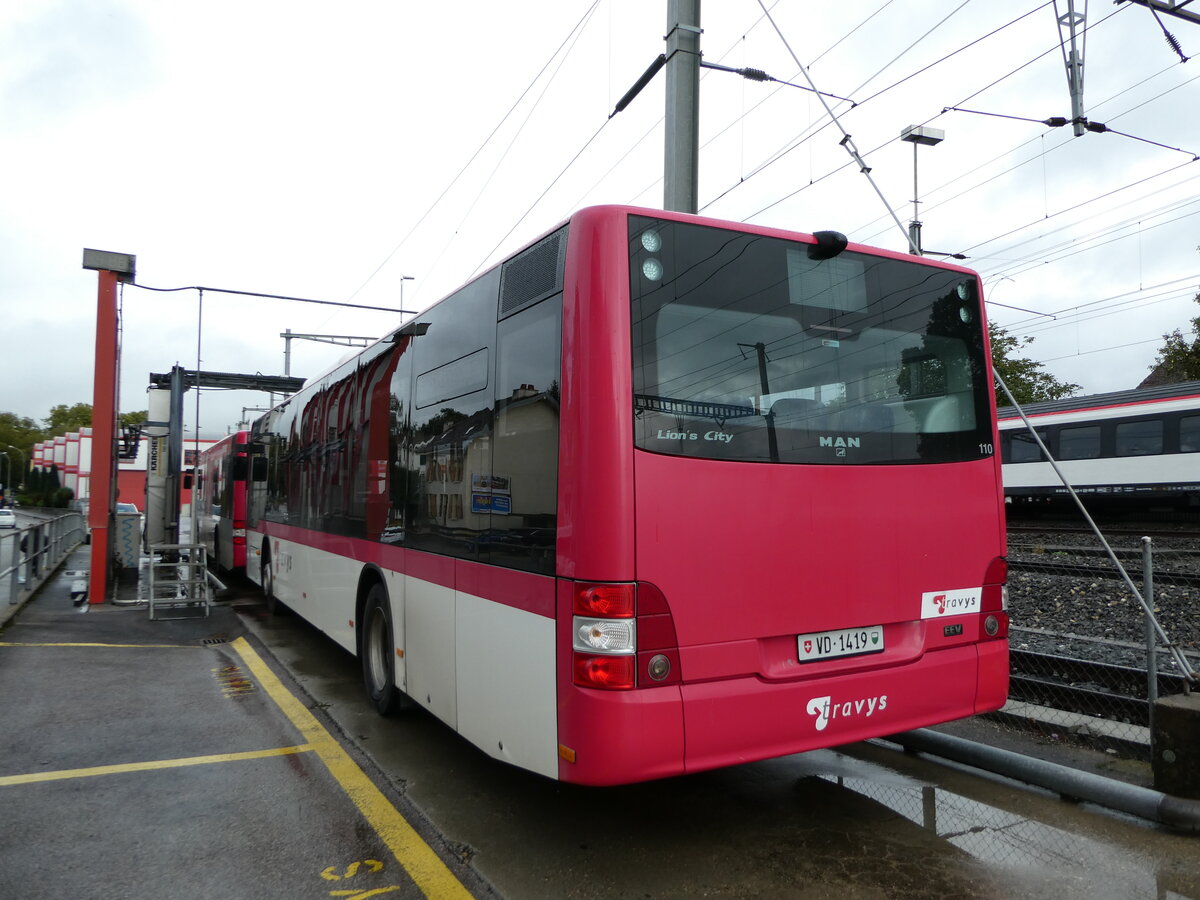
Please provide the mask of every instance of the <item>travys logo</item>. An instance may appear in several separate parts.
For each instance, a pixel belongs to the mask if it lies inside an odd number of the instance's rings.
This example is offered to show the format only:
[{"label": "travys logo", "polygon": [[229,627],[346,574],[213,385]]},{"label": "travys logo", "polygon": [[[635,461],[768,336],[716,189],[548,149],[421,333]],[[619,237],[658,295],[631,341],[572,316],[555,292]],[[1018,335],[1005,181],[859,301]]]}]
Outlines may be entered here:
[{"label": "travys logo", "polygon": [[869,717],[876,712],[886,709],[888,701],[887,694],[871,697],[849,700],[835,700],[830,696],[817,697],[809,700],[806,709],[807,714],[816,717],[815,726],[817,731],[824,731],[832,719],[846,719],[854,717]]},{"label": "travys logo", "polygon": [[967,614],[979,612],[981,607],[982,587],[926,592],[922,594],[921,618],[925,619]]}]

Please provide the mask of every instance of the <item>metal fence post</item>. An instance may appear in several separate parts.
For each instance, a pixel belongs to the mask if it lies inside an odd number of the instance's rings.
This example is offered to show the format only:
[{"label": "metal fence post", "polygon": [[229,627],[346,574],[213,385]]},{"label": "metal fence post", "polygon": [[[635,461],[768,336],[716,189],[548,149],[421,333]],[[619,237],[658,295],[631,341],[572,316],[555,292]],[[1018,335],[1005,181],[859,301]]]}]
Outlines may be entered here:
[{"label": "metal fence post", "polygon": [[20,548],[21,534],[19,530],[15,530],[10,537],[10,560],[11,566],[9,588],[9,605],[17,605],[19,601],[20,584],[19,577],[21,554]]},{"label": "metal fence post", "polygon": [[1154,627],[1152,612],[1154,608],[1154,588],[1152,538],[1146,535],[1142,539],[1143,583],[1143,595],[1146,603],[1145,630],[1147,649],[1147,697],[1149,705],[1149,720],[1151,733],[1153,734],[1154,720],[1154,706],[1158,698],[1156,633]]}]

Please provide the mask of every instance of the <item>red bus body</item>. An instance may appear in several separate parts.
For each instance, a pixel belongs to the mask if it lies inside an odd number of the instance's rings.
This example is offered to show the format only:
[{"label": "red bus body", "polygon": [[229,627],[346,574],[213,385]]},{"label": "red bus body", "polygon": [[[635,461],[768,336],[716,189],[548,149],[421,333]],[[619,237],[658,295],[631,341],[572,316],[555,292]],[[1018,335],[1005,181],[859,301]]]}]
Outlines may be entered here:
[{"label": "red bus body", "polygon": [[209,566],[223,572],[244,573],[246,564],[246,534],[248,457],[247,450],[249,431],[232,433],[201,451],[195,470],[192,502],[197,505],[198,542],[206,546]]},{"label": "red bus body", "polygon": [[[865,272],[877,261],[901,263],[964,286],[960,330],[974,341],[973,436],[955,439],[961,459],[928,462],[951,437],[897,431],[893,445],[919,448],[901,464],[812,464],[782,461],[789,434],[775,408],[848,409],[853,384],[823,403],[768,389],[767,370],[785,357],[779,346],[739,342],[751,378],[757,352],[763,391],[745,405],[642,396],[647,350],[631,348],[631,309],[650,309],[630,292],[638,282],[637,228],[659,222],[683,259],[690,234],[726,236],[792,251],[814,243],[810,236],[624,206],[581,210],[566,225],[561,292],[561,362],[555,385],[505,383],[503,343],[489,357],[495,413],[454,412],[455,399],[424,398],[443,418],[421,418],[422,385],[471,364],[470,346],[444,351],[451,362],[423,361],[421,342],[447,332],[437,306],[418,318],[429,332],[407,328],[334,372],[255,424],[254,441],[280,453],[262,490],[261,515],[252,501],[248,574],[351,651],[364,652],[364,598],[376,584],[387,594],[396,686],[492,756],[564,781],[608,785],[688,773],[870,738],[997,709],[1005,702],[1008,683],[1003,504],[985,326],[976,276],[964,269],[854,245],[847,248]],[[892,354],[912,370],[923,366],[942,387],[917,390],[909,375],[873,376],[893,409],[933,410],[954,379],[945,360],[925,364],[952,341],[935,335]],[[558,419],[555,471],[530,465],[516,426],[552,408]],[[872,441],[870,430],[846,430],[818,428],[796,458],[844,459]],[[869,331],[815,324],[796,330],[819,354],[866,352]],[[659,306],[660,374],[691,349],[669,327],[690,299],[678,286],[680,299]],[[553,480],[551,518],[543,505],[519,517],[521,503],[540,489],[539,472]],[[697,335],[724,340],[716,323],[730,313],[717,302],[698,318]],[[868,315],[865,300],[833,300],[838,322]],[[858,647],[844,656],[803,656],[833,639]],[[752,461],[735,456],[760,437],[765,422],[770,440]],[[756,317],[745,315],[722,346],[751,335]],[[803,325],[808,314],[794,298],[785,311]],[[705,277],[714,284],[737,264],[733,259]],[[509,260],[513,266],[546,244],[546,238]],[[804,264],[787,257],[801,284]],[[933,306],[955,307],[952,293]],[[485,275],[471,289],[491,289]],[[645,271],[661,275],[656,258]]]}]

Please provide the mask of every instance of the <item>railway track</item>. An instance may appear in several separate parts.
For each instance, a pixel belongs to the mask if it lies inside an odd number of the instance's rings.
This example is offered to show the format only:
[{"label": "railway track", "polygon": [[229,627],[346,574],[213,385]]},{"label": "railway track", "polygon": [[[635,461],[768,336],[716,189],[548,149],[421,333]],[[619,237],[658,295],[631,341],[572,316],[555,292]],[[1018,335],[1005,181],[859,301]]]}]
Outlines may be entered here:
[{"label": "railway track", "polygon": [[[1144,726],[1149,724],[1149,704],[1147,698],[1147,673],[1144,669],[1037,652],[1013,649],[1010,654],[1012,672],[1009,695],[1011,699],[1095,717]],[[1159,671],[1157,678],[1159,696],[1183,693],[1187,681],[1183,676]]]},{"label": "railway track", "polygon": [[[1090,579],[1121,579],[1121,573],[1112,565],[1100,566],[1093,566],[1065,563],[1022,561],[1009,561],[1009,574],[1023,572],[1033,574]],[[1200,588],[1200,575],[1193,573],[1180,573],[1167,570],[1156,570],[1156,578],[1170,579],[1171,584],[1178,587],[1191,589]],[[1140,583],[1141,577],[1140,564],[1131,558],[1134,565],[1126,565],[1126,569],[1136,584]]]},{"label": "railway track", "polygon": [[[1160,525],[1148,524],[1141,527],[1124,526],[1114,527],[1102,523],[1098,523],[1102,533],[1109,539],[1116,538],[1139,539],[1146,536],[1159,540],[1181,539],[1191,541],[1200,541],[1200,529],[1194,527],[1165,529]],[[1083,524],[1073,525],[1052,525],[1047,523],[1029,524],[1015,524],[1010,521],[1007,526],[1007,530],[1010,535],[1038,534],[1043,535],[1094,535],[1092,529]]]}]

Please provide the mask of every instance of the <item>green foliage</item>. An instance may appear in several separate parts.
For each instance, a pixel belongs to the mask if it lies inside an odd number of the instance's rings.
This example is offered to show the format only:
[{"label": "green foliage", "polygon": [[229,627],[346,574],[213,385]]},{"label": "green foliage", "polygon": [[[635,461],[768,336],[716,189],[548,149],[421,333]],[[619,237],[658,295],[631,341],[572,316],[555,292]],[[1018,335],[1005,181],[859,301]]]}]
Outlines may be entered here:
[{"label": "green foliage", "polygon": [[[1164,344],[1159,350],[1155,362],[1149,367],[1155,372],[1154,381],[1159,384],[1170,384],[1193,380],[1200,380],[1200,315],[1191,320],[1191,337],[1185,337],[1179,328],[1164,336]],[[1196,294],[1195,301],[1200,304],[1200,294]]]},{"label": "green foliage", "polygon": [[9,412],[0,412],[0,452],[7,456],[8,463],[0,463],[6,485],[18,485],[24,482],[32,448],[35,443],[43,439],[42,433],[33,420],[17,416]]},{"label": "green foliage", "polygon": [[[1003,380],[1019,404],[1023,404],[1072,396],[1081,389],[1081,385],[1063,382],[1044,370],[1043,365],[1031,359],[1015,355],[1033,341],[1032,337],[1016,337],[1003,328],[993,323],[988,324],[993,366],[996,372]],[[996,395],[998,406],[1010,406],[1008,398],[1003,391],[997,388]]]},{"label": "green foliage", "polygon": [[31,470],[27,478],[24,490],[20,496],[20,500],[23,505],[42,508],[51,508],[66,507],[73,497],[73,492],[69,489],[62,487],[57,466],[52,464],[49,470]]},{"label": "green foliage", "polygon": [[91,427],[93,410],[91,404],[85,403],[77,403],[69,407],[63,403],[53,407],[44,422],[47,435],[51,437],[79,431],[82,427]]}]

